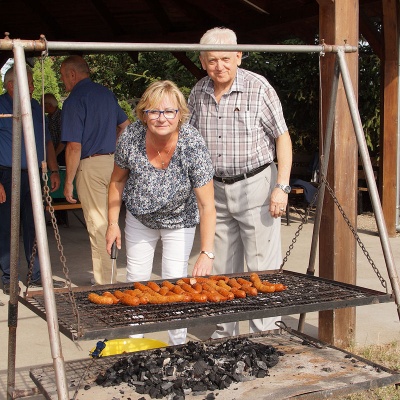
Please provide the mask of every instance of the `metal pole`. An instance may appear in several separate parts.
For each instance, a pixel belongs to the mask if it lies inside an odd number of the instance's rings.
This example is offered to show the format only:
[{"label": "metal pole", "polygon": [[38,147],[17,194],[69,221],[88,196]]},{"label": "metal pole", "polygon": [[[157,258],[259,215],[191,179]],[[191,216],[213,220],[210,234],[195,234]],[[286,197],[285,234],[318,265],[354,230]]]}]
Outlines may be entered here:
[{"label": "metal pole", "polygon": [[12,146],[12,154],[11,213],[10,258],[10,292],[8,322],[9,333],[8,340],[8,346],[7,395],[10,400],[15,388],[16,352],[16,335],[18,320],[18,292],[19,288],[18,277],[19,253],[20,214],[21,153],[21,140],[22,130],[21,113],[19,89],[16,78],[16,71],[14,70],[13,112],[12,135],[13,139]]},{"label": "metal pole", "polygon": [[30,186],[34,219],[35,225],[36,237],[41,239],[37,241],[40,263],[41,277],[43,284],[44,297],[47,323],[54,368],[55,372],[59,399],[69,400],[65,368],[61,349],[61,345],[52,277],[47,235],[43,209],[40,180],[32,114],[28,85],[24,53],[24,49],[19,41],[14,41],[14,46],[15,64],[18,80],[20,93],[22,120]]},{"label": "metal pole", "polygon": [[[333,133],[335,110],[337,97],[339,78],[339,65],[337,57],[336,59],[332,84],[328,117],[327,117],[324,145],[324,151],[322,159],[321,172],[321,176],[326,176],[328,168],[331,145]],[[317,205],[314,223],[309,263],[307,271],[307,274],[314,275],[317,250],[322,214],[323,204],[325,192],[325,182],[322,181],[319,188]],[[298,330],[303,333],[306,313],[301,313],[299,319]]]},{"label": "metal pole", "polygon": [[[340,50],[346,52],[357,52],[358,47],[345,44],[342,46],[322,44],[320,45],[251,45],[247,44],[231,45],[205,45],[195,44],[163,43],[129,43],[95,42],[56,42],[46,41],[45,36],[41,35],[41,40],[18,40],[27,51],[84,51],[107,52],[117,52],[124,51],[128,52],[135,51],[166,51],[171,52],[178,51],[182,52],[189,51],[239,51],[252,52],[256,51],[267,52],[277,52],[314,53],[335,53]],[[13,41],[7,35],[5,39],[0,39],[0,50],[13,50]]]},{"label": "metal pole", "polygon": [[352,86],[346,61],[343,52],[339,51],[337,55],[345,91],[356,135],[360,155],[362,160],[370,195],[379,234],[388,272],[392,287],[397,307],[398,316],[400,321],[400,283],[391,249],[386,226],[380,201],[377,186],[375,180],[372,166],[367,147],[356,100]]}]

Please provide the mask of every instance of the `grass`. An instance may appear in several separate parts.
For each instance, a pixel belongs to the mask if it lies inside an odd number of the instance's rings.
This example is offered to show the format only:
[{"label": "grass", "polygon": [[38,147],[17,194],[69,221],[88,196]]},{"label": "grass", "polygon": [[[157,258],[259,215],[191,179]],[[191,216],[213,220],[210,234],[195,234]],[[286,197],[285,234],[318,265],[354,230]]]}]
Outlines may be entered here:
[{"label": "grass", "polygon": [[[395,371],[400,371],[400,341],[396,341],[388,344],[375,345],[359,348],[350,348],[348,351]],[[392,385],[381,388],[357,393],[338,398],[338,400],[400,400],[400,388],[396,389],[396,385]]]}]

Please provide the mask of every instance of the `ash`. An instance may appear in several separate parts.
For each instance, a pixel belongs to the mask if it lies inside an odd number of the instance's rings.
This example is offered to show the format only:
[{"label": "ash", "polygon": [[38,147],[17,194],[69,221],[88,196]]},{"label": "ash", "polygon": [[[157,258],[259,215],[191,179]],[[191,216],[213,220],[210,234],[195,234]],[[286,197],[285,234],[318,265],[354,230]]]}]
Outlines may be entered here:
[{"label": "ash", "polygon": [[[269,369],[277,364],[282,353],[278,351],[272,346],[253,342],[246,338],[232,338],[216,344],[208,344],[201,342],[189,342],[182,346],[157,349],[145,354],[136,354],[119,360],[96,379],[97,384],[105,387],[118,385],[123,382],[134,389],[139,394],[147,394],[152,398],[160,399],[166,397],[172,400],[183,400],[187,394],[204,394],[208,391],[222,390],[229,387],[232,383],[246,381],[269,376]],[[215,398],[211,393],[206,398]]]}]

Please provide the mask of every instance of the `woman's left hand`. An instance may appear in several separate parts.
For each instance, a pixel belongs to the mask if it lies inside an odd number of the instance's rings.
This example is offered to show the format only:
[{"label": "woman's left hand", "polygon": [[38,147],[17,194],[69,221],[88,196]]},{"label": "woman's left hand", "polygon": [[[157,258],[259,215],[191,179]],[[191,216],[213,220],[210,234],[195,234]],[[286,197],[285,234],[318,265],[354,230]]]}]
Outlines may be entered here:
[{"label": "woman's left hand", "polygon": [[213,260],[208,257],[207,255],[201,254],[200,254],[194,266],[192,274],[193,277],[198,276],[206,276],[211,274],[213,264]]}]

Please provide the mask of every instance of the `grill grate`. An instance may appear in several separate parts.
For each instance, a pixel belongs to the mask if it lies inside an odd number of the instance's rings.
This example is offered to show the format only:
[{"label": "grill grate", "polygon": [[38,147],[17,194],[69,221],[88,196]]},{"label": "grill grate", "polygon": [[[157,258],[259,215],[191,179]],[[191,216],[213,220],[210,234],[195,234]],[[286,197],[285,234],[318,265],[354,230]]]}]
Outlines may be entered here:
[{"label": "grill grate", "polygon": [[[132,307],[118,304],[112,306],[97,305],[89,302],[87,298],[89,292],[95,292],[99,294],[107,290],[123,290],[133,285],[130,284],[105,285],[100,288],[89,287],[73,289],[79,313],[81,326],[81,335],[79,335],[67,289],[57,290],[55,295],[59,322],[61,332],[73,339],[89,340],[107,337],[108,339],[136,333],[141,333],[186,327],[207,323],[225,322],[326,310],[393,301],[392,297],[388,294],[356,286],[287,271],[281,273],[259,273],[261,279],[266,279],[274,283],[280,282],[287,286],[287,290],[280,292],[260,294],[256,297],[247,297],[243,299],[235,299],[220,303],[180,303],[157,305],[151,304]],[[45,308],[43,292],[35,292],[26,298],[20,297],[20,301],[40,316],[45,318]],[[249,275],[239,275],[248,280]]]}]

